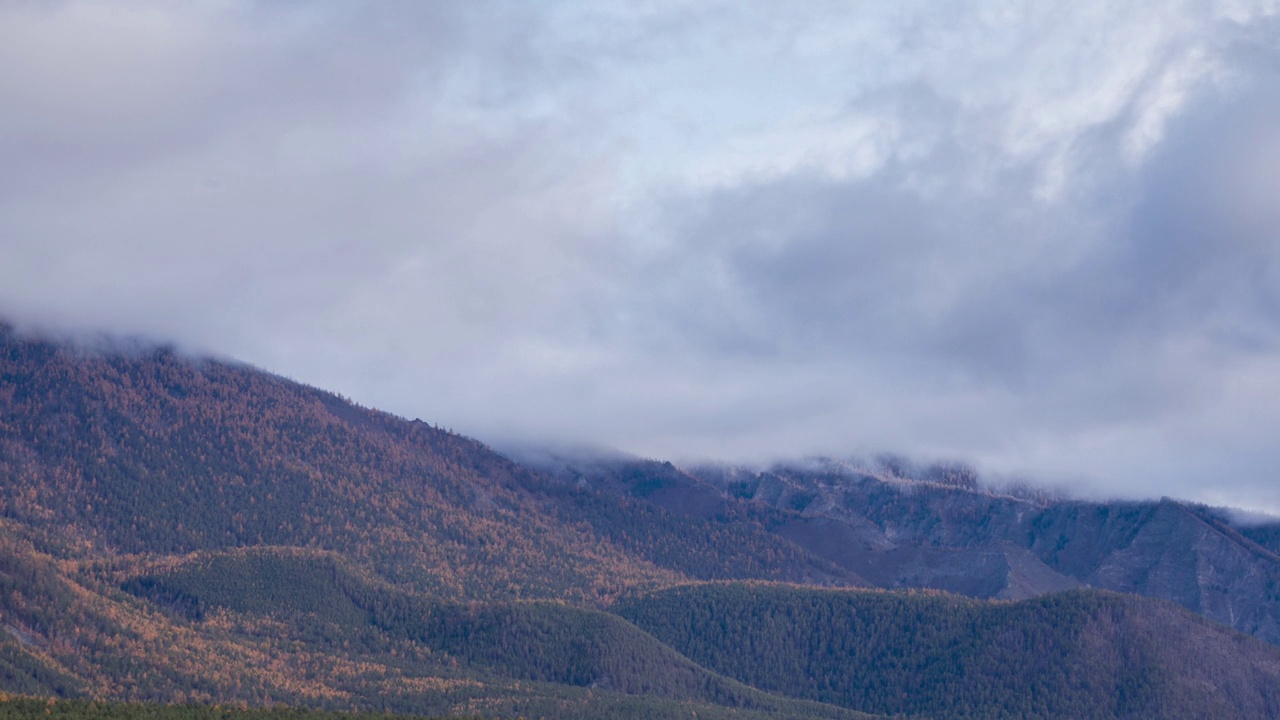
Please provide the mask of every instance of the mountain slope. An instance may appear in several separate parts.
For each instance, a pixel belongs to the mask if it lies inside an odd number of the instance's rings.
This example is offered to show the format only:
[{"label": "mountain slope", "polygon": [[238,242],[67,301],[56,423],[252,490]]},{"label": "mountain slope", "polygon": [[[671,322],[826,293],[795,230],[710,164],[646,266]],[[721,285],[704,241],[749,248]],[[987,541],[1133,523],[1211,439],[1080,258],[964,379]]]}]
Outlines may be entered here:
[{"label": "mountain slope", "polygon": [[[670,464],[602,453],[593,460],[524,448],[511,453],[512,457],[541,474],[527,476],[526,486],[537,493],[566,522],[585,521],[598,534],[659,565],[680,570],[697,579],[766,579],[836,586],[864,586],[869,584],[854,572],[822,558],[768,530],[786,515],[764,506],[733,501]],[[695,537],[710,547],[698,547]]]},{"label": "mountain slope", "polygon": [[737,707],[769,703],[760,693],[709,673],[614,615],[547,601],[461,603],[424,598],[363,577],[331,555],[286,548],[254,548],[215,553],[202,553],[123,582],[124,588],[200,625],[224,611],[263,617],[302,629],[322,629],[330,637],[310,641],[329,645],[330,650],[361,644],[372,645],[374,635],[389,643],[404,642],[449,658],[449,662],[503,677],[689,700],[711,701]]},{"label": "mountain slope", "polygon": [[0,513],[36,527],[73,531],[81,538],[121,552],[186,553],[194,550],[259,544],[316,546],[345,551],[391,578],[445,594],[483,596],[503,592],[556,597],[570,588],[587,595],[608,594],[627,584],[668,582],[676,576],[637,560],[590,535],[531,510],[515,487],[517,476],[527,472],[474,441],[427,426],[354,406],[335,396],[239,365],[180,357],[169,351],[89,353],[50,343],[0,333],[0,473],[8,479],[0,490]]},{"label": "mountain slope", "polygon": [[[1135,704],[1272,710],[1275,653],[1163,606],[1084,593],[1011,606],[936,596],[834,593],[778,587],[762,607],[758,588],[736,589],[750,600],[714,599],[716,588],[687,589],[694,580],[769,580],[827,585],[939,586],[984,597],[1016,598],[1085,583],[1110,583],[1226,613],[1265,637],[1274,611],[1269,530],[1237,527],[1221,513],[1177,503],[1107,505],[1052,503],[985,491],[958,475],[908,479],[821,467],[760,472],[614,459],[581,472],[570,465],[524,467],[467,438],[352,405],[340,397],[238,364],[181,357],[170,349],[117,345],[91,350],[24,336],[0,327],[0,691],[143,701],[302,705],[316,708],[560,718],[595,717],[855,718],[862,708],[952,715],[951,706],[1052,717],[1127,717]],[[888,622],[870,637],[818,598],[878,598]],[[687,637],[640,611],[646,606],[676,619],[695,608],[711,630]],[[791,628],[792,641],[776,644],[777,629],[807,617],[828,632]],[[1170,663],[1168,651],[1186,655],[1198,647],[1218,664]],[[607,612],[619,597],[631,598],[615,607],[644,628]],[[690,592],[684,607],[662,603]],[[769,618],[761,636],[749,621]],[[1078,674],[1096,664],[1106,675]]]},{"label": "mountain slope", "polygon": [[1212,623],[1166,602],[1095,591],[1073,591],[1010,604],[970,600],[949,595],[888,593],[881,591],[826,591],[776,586],[705,585],[670,589],[620,603],[615,610],[701,664],[760,688],[873,712],[964,718],[1265,718],[1280,715],[1280,650]]},{"label": "mountain slope", "polygon": [[[80,700],[66,700],[55,702],[32,698],[16,697],[8,698],[0,697],[0,720],[387,720],[384,714],[365,713],[357,715],[343,713],[301,710],[293,708],[247,709],[240,708],[160,705],[155,704],[100,702]],[[413,720],[405,716],[402,720]]]},{"label": "mountain slope", "polygon": [[859,720],[864,715],[817,703],[767,694],[705,670],[617,616],[550,602],[459,603],[422,597],[368,577],[332,553],[289,548],[246,548],[156,559],[145,568],[119,560],[57,560],[10,536],[0,543],[0,613],[7,635],[0,649],[21,649],[15,673],[0,676],[0,691],[130,701],[297,705],[326,709],[387,710],[415,714],[561,718],[620,717],[718,717]]},{"label": "mountain slope", "polygon": [[1087,585],[1170,600],[1214,620],[1273,643],[1280,644],[1280,555],[1270,547],[1280,535],[1280,524],[1274,521],[1238,526],[1226,512],[1167,499],[1147,502],[1087,502],[1008,494],[981,487],[974,475],[946,466],[918,470],[898,461],[893,467],[825,461],[762,470],[709,464],[685,469],[621,459],[614,460],[561,458],[558,475],[601,490],[650,502],[673,514],[702,518],[711,507],[716,518],[752,516],[771,533],[840,568],[863,584],[889,588],[934,588],[980,598],[1022,599]]},{"label": "mountain slope", "polygon": [[[597,607],[628,588],[660,587],[731,568],[740,576],[780,577],[803,552],[747,525],[727,534],[704,533],[702,524],[612,495],[569,492],[467,438],[352,405],[337,396],[233,363],[183,357],[168,349],[120,345],[90,350],[20,335],[0,325],[0,531],[13,592],[0,599],[0,690],[138,700],[304,704],[319,707],[566,717],[601,715],[737,717],[853,717],[847,711],[773,697],[706,672],[617,618],[567,606],[514,602],[544,597]],[[755,558],[752,543],[762,540],[785,551]],[[595,525],[572,514],[590,507]]]},{"label": "mountain slope", "polygon": [[338,551],[387,578],[444,597],[563,598],[597,605],[633,586],[656,587],[690,579],[764,579],[844,585],[863,584],[854,574],[766,531],[763,519],[750,514],[725,518],[693,517],[613,493],[563,484],[517,464],[475,441],[427,425],[356,406],[337,396],[239,364],[181,356],[169,349],[117,343],[91,350],[19,334],[0,323],[0,478],[0,514],[68,542],[89,542],[106,552],[175,554],[254,545],[311,547]]},{"label": "mountain slope", "polygon": [[[1146,502],[1035,501],[976,488],[957,487],[900,477],[877,476],[835,467],[819,471],[783,468],[758,477],[756,495],[778,492],[781,503],[790,494],[812,495],[803,517],[774,531],[884,587],[935,587],[974,596],[1019,599],[1082,585],[1170,600],[1214,620],[1273,643],[1280,643],[1280,557],[1241,534],[1214,510],[1168,499]],[[855,537],[841,548],[819,545],[832,531],[814,537],[810,525],[831,523]]]}]

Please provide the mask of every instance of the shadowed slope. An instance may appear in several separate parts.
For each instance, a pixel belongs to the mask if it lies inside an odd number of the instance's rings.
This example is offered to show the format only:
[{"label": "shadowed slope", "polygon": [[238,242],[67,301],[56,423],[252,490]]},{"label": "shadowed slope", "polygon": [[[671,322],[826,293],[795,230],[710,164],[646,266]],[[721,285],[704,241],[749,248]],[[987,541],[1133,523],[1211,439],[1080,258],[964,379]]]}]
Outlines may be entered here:
[{"label": "shadowed slope", "polygon": [[706,585],[670,589],[620,603],[615,610],[700,664],[763,689],[879,713],[905,713],[957,718],[1264,718],[1280,714],[1280,649],[1224,628],[1166,602],[1097,591],[1073,591],[1015,603],[979,601],[944,594],[806,590],[780,586]]}]

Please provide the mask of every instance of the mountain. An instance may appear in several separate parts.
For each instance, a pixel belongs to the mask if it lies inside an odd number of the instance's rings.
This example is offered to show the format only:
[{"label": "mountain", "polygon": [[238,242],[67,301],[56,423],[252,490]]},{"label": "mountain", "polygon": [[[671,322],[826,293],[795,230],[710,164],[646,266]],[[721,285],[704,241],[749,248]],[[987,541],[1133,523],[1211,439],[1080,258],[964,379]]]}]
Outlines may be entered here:
[{"label": "mountain", "polygon": [[[1267,593],[1250,605],[1238,594],[1265,575],[1275,537],[1265,524],[1239,528],[1225,513],[1171,502],[1118,507],[1043,501],[983,490],[955,471],[910,478],[821,466],[763,471],[719,467],[687,468],[636,458],[543,455],[517,462],[470,438],[352,404],[340,397],[238,363],[185,356],[169,348],[113,341],[89,347],[24,335],[0,324],[0,692],[101,701],[297,706],[328,710],[535,718],[800,718],[853,720],[903,712],[948,717],[1127,717],[1138,703],[1179,718],[1180,708],[1217,707],[1214,717],[1248,718],[1271,708],[1280,651],[1158,601],[1077,590],[1010,604],[1009,600],[1113,577],[1149,593],[1200,581],[1264,627]],[[1201,566],[1191,579],[1182,569],[1188,547],[1203,564],[1249,549],[1256,566]],[[852,588],[933,584],[991,599]],[[26,705],[0,702],[0,712],[25,712]],[[85,704],[48,705],[75,714]]]},{"label": "mountain", "polygon": [[429,715],[576,718],[684,717],[855,720],[867,717],[851,710],[759,691],[701,667],[614,614],[548,601],[457,602],[431,597],[387,583],[336,554],[304,548],[252,547],[145,559],[103,555],[71,559],[50,557],[10,534],[0,545],[0,614],[6,634],[0,638],[0,691],[55,697],[90,697],[102,700],[290,705],[330,710],[389,711]]},{"label": "mountain", "polygon": [[[338,396],[236,363],[182,356],[171,348],[115,343],[89,349],[0,329],[0,545],[3,549],[0,654],[1,691],[138,700],[273,703],[443,714],[485,708],[498,713],[567,717],[609,714],[732,716],[851,717],[848,711],[763,695],[697,668],[649,638],[627,636],[614,616],[588,615],[621,593],[708,578],[839,579],[844,572],[747,521],[727,530],[608,493],[563,487],[468,438],[351,404]],[[405,618],[389,626],[383,614],[389,596],[466,633],[460,638],[425,634]],[[596,655],[566,641],[570,629],[584,627],[599,635],[593,648],[650,648],[639,656]],[[485,634],[515,633],[519,652]],[[536,600],[568,602],[566,606],[521,604]]]},{"label": "mountain", "polygon": [[750,514],[773,534],[841,568],[867,586],[940,589],[977,598],[1022,599],[1080,587],[1094,587],[1164,599],[1269,642],[1280,644],[1280,521],[1260,519],[1242,525],[1227,511],[1164,498],[1158,501],[1088,502],[985,488],[972,471],[953,465],[918,468],[898,458],[871,462],[820,460],[761,469],[709,464],[680,469],[668,464],[622,457],[580,457],[568,453],[535,459],[534,466],[556,478],[646,501],[672,514],[709,520]]},{"label": "mountain", "polygon": [[[664,567],[674,567],[697,579],[767,579],[833,586],[865,586],[869,583],[851,570],[807,550],[769,530],[788,519],[789,513],[758,503],[732,502],[716,489],[693,479],[670,463],[631,458],[614,453],[573,454],[566,456],[554,452],[521,448],[506,454],[539,473],[529,476],[529,486],[548,502],[545,506],[566,522],[586,521],[598,533]],[[710,543],[711,547],[695,548],[697,543]]]},{"label": "mountain", "polygon": [[35,698],[12,697],[0,699],[0,720],[385,720],[385,715],[378,713],[349,714],[345,713],[301,710],[294,708],[260,708],[256,709],[200,706],[196,705],[172,706],[134,703],[100,702],[80,700],[51,701]]},{"label": "mountain", "polygon": [[119,345],[96,351],[22,336],[0,326],[0,506],[1,515],[66,542],[110,552],[174,554],[257,545],[313,547],[341,552],[392,581],[447,598],[560,598],[598,604],[630,587],[657,587],[691,579],[745,578],[853,583],[850,573],[764,531],[757,523],[713,525],[611,494],[588,490],[568,491],[472,440],[425,424],[358,407],[335,395],[236,363],[182,357],[171,349]]},{"label": "mountain", "polygon": [[133,569],[122,583],[110,567],[73,568],[11,540],[0,560],[6,600],[0,609],[12,637],[0,643],[63,682],[36,693],[156,701],[242,702],[423,713],[560,718],[618,717],[653,718],[866,718],[898,715],[949,718],[1265,718],[1280,710],[1280,650],[1158,600],[1081,590],[1015,603],[975,600],[942,593],[818,589],[779,584],[705,583],[635,593],[604,612],[546,601],[458,602],[433,599],[387,585],[334,555],[308,549],[255,547],[169,558]]},{"label": "mountain", "polygon": [[1013,603],[975,601],[951,595],[801,589],[775,586],[704,585],[666,590],[621,603],[615,611],[704,666],[763,689],[884,714],[962,718],[1188,718],[1271,718],[1280,716],[1280,672],[1274,647],[1202,619],[1170,603],[1094,590],[1079,590]]},{"label": "mountain", "polygon": [[[775,532],[883,587],[934,587],[977,597],[1025,598],[1078,586],[1088,586],[1170,600],[1195,612],[1272,643],[1280,643],[1280,556],[1244,534],[1280,527],[1276,522],[1241,531],[1223,511],[1169,499],[1144,502],[1093,502],[1030,499],[979,488],[830,466],[816,469],[783,468],[729,480],[724,473],[702,472],[699,476],[726,491],[746,487],[754,500],[794,506],[803,498],[802,518],[775,528]],[[835,547],[830,538],[840,532],[848,541]]]}]

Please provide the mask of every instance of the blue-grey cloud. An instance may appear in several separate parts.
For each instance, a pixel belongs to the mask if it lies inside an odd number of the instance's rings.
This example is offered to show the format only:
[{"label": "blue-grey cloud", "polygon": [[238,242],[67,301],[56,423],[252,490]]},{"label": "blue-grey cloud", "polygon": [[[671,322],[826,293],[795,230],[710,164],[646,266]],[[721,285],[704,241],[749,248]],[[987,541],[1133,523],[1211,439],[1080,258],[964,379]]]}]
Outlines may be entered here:
[{"label": "blue-grey cloud", "polygon": [[654,455],[763,459],[789,455],[894,452],[969,459],[988,472],[1071,480],[1094,492],[1179,495],[1280,510],[1272,432],[1280,423],[1280,284],[1279,8],[1272,2],[1037,5],[876,2],[858,4],[688,3],[194,3],[73,0],[0,7],[0,311],[23,323],[144,334],[242,358],[376,405],[486,437],[588,442]]}]

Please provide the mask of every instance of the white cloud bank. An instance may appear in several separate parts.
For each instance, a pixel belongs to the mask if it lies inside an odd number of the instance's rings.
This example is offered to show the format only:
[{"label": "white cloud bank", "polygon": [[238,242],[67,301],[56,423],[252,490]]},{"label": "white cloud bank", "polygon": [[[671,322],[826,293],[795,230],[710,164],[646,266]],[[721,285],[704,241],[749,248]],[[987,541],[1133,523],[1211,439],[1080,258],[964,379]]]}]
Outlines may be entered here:
[{"label": "white cloud bank", "polygon": [[240,358],[376,405],[484,437],[589,441],[658,456],[743,458],[888,450],[965,458],[994,473],[1023,473],[1117,495],[1174,495],[1280,511],[1280,143],[1280,4],[1275,2],[867,3],[678,2],[192,3],[84,0],[0,5],[0,313],[22,323],[145,334]]}]

